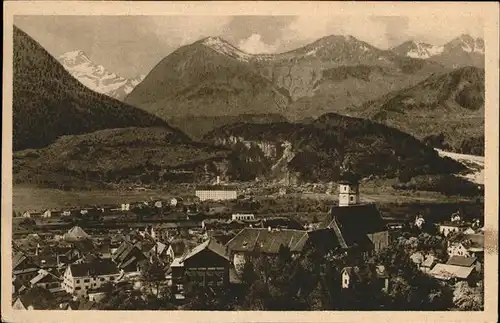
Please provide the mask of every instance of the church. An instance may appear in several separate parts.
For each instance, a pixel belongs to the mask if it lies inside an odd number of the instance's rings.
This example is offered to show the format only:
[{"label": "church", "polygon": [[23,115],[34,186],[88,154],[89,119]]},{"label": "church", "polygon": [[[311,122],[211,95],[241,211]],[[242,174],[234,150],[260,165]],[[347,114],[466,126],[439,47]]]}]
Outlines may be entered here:
[{"label": "church", "polygon": [[338,205],[333,206],[330,212],[322,223],[320,228],[329,232],[335,237],[336,243],[340,249],[346,252],[349,258],[358,259],[365,259],[389,246],[389,233],[380,213],[375,204],[371,203],[361,203],[360,199],[359,178],[352,174],[345,174],[339,184],[339,192]]}]

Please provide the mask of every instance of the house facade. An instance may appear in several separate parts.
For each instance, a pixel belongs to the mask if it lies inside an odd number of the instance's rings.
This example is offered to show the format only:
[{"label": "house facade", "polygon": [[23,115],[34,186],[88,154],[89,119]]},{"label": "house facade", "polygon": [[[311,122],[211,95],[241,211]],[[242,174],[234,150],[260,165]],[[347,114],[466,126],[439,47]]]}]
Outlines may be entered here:
[{"label": "house facade", "polygon": [[67,267],[63,276],[62,287],[66,292],[79,297],[83,297],[87,296],[89,290],[92,290],[100,287],[108,282],[114,282],[120,275],[118,267],[111,260],[99,260],[90,263],[72,264]]},{"label": "house facade", "polygon": [[183,257],[174,259],[171,265],[172,283],[172,291],[178,300],[188,296],[189,292],[189,288],[194,287],[205,289],[207,288],[216,293],[225,289],[229,283],[229,272],[231,265],[228,257],[226,256],[224,247],[216,242],[213,238],[208,240],[194,248]]}]

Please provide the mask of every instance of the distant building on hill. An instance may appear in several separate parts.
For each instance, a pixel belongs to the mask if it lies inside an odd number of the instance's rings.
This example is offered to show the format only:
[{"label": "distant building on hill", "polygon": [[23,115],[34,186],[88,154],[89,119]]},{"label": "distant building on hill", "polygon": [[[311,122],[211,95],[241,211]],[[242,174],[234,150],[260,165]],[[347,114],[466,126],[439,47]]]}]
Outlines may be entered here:
[{"label": "distant building on hill", "polygon": [[237,199],[237,190],[234,186],[218,185],[210,185],[208,186],[198,186],[195,191],[195,195],[202,201],[212,200],[216,201],[225,200],[233,200]]}]

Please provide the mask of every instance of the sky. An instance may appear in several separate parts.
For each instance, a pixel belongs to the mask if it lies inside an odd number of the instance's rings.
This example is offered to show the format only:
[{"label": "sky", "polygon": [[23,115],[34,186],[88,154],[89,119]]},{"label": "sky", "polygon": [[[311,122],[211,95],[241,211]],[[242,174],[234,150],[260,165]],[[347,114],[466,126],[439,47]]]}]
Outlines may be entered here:
[{"label": "sky", "polygon": [[219,36],[248,53],[277,53],[295,49],[327,35],[350,35],[382,49],[387,49],[408,40],[418,40],[437,45],[441,45],[462,34],[468,34],[474,37],[483,37],[483,29],[481,20],[470,16],[456,17],[428,17],[384,16],[318,16],[59,16],[15,16],[14,23],[37,41],[50,53],[56,57],[68,51],[83,50],[92,61],[124,77],[135,77],[141,74],[146,74],[163,58],[181,46],[186,45],[208,36]]}]

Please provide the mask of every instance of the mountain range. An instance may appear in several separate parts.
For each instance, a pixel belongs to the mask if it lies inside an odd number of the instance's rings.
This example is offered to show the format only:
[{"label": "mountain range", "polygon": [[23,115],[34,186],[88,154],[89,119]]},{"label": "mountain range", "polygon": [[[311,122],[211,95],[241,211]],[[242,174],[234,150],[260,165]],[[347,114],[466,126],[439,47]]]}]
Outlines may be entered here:
[{"label": "mountain range", "polygon": [[105,69],[104,66],[95,64],[82,50],[77,50],[62,54],[57,59],[70,74],[86,86],[92,90],[109,96],[117,99],[122,100],[131,92],[134,87],[142,81],[145,76],[144,74],[132,79],[127,79],[120,76]]},{"label": "mountain range", "polygon": [[126,102],[166,119],[186,115],[210,116],[247,114],[280,113],[290,120],[298,120],[310,117],[316,117],[329,112],[344,113],[347,108],[358,107],[385,94],[413,86],[432,75],[447,73],[460,66],[481,66],[484,62],[484,44],[482,40],[463,35],[441,47],[420,44],[423,52],[418,54],[411,47],[415,42],[405,43],[390,50],[382,50],[351,36],[333,36],[322,38],[308,45],[289,52],[278,54],[248,54],[219,37],[209,37],[180,48],[164,58],[126,98]]},{"label": "mountain range", "polygon": [[416,58],[427,59],[435,61],[449,67],[456,68],[467,66],[472,66],[482,68],[484,68],[485,48],[484,40],[481,38],[474,38],[469,35],[462,35],[443,45],[439,46],[429,44],[424,42],[414,41],[408,41],[389,50],[399,55]]},{"label": "mountain range", "polygon": [[[123,102],[92,90],[82,84],[34,40],[18,28],[14,28],[14,176],[16,183],[30,182],[61,187],[75,183],[160,183],[171,180],[179,173],[202,178],[207,175],[220,174],[234,180],[248,180],[260,177],[279,179],[290,173],[305,181],[337,180],[341,167],[347,164],[362,176],[396,176],[409,172],[413,175],[456,172],[462,169],[462,165],[447,158],[442,158],[431,148],[409,134],[367,119],[373,119],[402,128],[404,120],[433,110],[443,110],[447,117],[436,118],[436,124],[461,116],[466,119],[473,115],[480,119],[480,112],[484,107],[484,70],[471,67],[453,70],[431,61],[402,56],[378,49],[353,37],[331,36],[292,52],[275,55],[249,55],[219,38],[210,37],[180,48],[163,59],[130,93]],[[315,98],[320,97],[335,101],[336,92],[348,97],[348,84],[359,98],[359,106],[326,106]],[[289,122],[290,111],[301,99],[308,97],[315,105],[305,107],[317,111],[301,113],[295,123]],[[330,113],[338,109],[348,113],[357,107],[361,119]],[[397,108],[401,105],[407,116],[399,119]],[[384,93],[379,97],[372,92]]]}]

